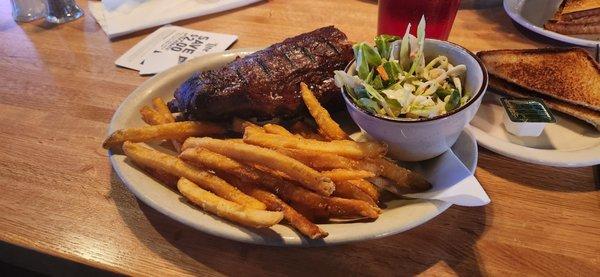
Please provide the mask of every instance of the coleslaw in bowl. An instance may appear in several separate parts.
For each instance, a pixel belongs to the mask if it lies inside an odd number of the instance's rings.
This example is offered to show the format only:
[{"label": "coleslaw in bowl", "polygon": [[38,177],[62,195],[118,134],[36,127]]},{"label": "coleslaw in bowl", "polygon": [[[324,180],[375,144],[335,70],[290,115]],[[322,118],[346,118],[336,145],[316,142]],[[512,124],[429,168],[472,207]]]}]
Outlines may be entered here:
[{"label": "coleslaw in bowl", "polygon": [[428,60],[424,51],[425,39],[425,21],[423,17],[417,29],[417,37],[410,35],[410,24],[403,38],[387,35],[380,35],[375,38],[375,47],[364,42],[353,45],[355,57],[356,70],[353,75],[345,71],[335,71],[335,77],[336,85],[345,90],[356,105],[378,116],[394,118],[401,120],[417,120],[425,118],[432,118],[446,114],[465,105],[472,97],[468,90],[464,90],[463,85],[467,67],[463,64],[452,64],[446,55],[438,55]]},{"label": "coleslaw in bowl", "polygon": [[[339,83],[340,75],[344,78],[341,90],[348,111],[352,119],[370,138],[384,143],[388,145],[389,152],[393,158],[403,161],[421,161],[435,157],[447,151],[456,141],[458,137],[467,124],[472,120],[480,106],[482,98],[487,88],[488,80],[487,70],[477,56],[465,48],[453,43],[432,39],[424,39],[422,54],[425,59],[431,61],[440,56],[445,56],[452,65],[463,65],[468,69],[459,77],[462,94],[469,97],[454,108],[432,116],[428,113],[424,117],[410,118],[405,115],[395,116],[388,116],[382,106],[379,111],[366,108],[359,104],[347,88],[352,85],[356,87],[363,85],[363,80],[358,77],[358,63],[354,60],[347,66],[344,75],[337,73],[337,78]],[[376,96],[368,99],[376,101]]]}]

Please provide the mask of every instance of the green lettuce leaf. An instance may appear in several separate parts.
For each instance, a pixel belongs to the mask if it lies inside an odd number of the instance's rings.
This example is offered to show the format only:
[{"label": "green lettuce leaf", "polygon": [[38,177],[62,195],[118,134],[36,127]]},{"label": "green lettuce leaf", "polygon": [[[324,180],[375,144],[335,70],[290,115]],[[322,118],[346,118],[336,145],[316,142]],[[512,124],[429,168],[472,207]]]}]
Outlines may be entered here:
[{"label": "green lettuce leaf", "polygon": [[460,105],[460,98],[461,100],[460,93],[457,91],[459,90],[453,90],[452,95],[451,93],[450,97],[446,103],[445,108],[447,112],[449,112],[459,107]]},{"label": "green lettuce leaf", "polygon": [[399,39],[399,37],[397,36],[383,34],[383,35],[376,36],[374,40],[377,48],[377,50],[380,55],[380,57],[389,60],[390,58],[390,50],[391,52],[390,43],[392,42]]},{"label": "green lettuce leaf", "polygon": [[373,47],[368,44],[363,42],[360,46],[360,52],[363,54],[367,61],[370,67],[374,67],[379,66],[382,62],[381,57],[377,51]]},{"label": "green lettuce leaf", "polygon": [[356,63],[356,70],[360,79],[366,80],[370,72],[369,64],[366,56],[363,52],[361,48],[357,48]]},{"label": "green lettuce leaf", "polygon": [[375,113],[379,113],[379,112],[381,109],[377,102],[372,100],[368,98],[359,98],[357,101],[357,105],[371,112]]},{"label": "green lettuce leaf", "polygon": [[380,76],[381,75],[377,75],[370,84],[371,85],[372,85],[374,89],[379,90],[383,89],[384,87],[383,82]]},{"label": "green lettuce leaf", "polygon": [[387,74],[389,79],[386,82],[386,86],[390,86],[394,84],[398,81],[398,76],[401,70],[397,61],[393,60],[391,61],[387,61],[383,63],[383,67],[385,70]]}]

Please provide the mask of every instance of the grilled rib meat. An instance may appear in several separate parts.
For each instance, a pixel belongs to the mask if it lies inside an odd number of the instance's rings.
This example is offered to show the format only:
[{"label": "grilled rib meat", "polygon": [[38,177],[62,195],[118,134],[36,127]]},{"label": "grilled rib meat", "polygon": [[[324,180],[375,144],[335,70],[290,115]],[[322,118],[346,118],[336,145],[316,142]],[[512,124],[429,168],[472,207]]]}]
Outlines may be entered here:
[{"label": "grilled rib meat", "polygon": [[342,70],[353,59],[353,50],[344,33],[332,26],[329,26],[288,39],[245,57],[239,58],[219,69],[197,72],[180,86],[174,93],[175,99],[168,104],[172,110],[181,112],[187,120],[223,119],[234,117],[268,119],[278,117],[286,118],[294,116],[305,110],[299,91],[299,83],[304,82],[311,88],[320,102],[324,104],[339,103],[340,96],[339,89],[334,85],[333,70]]}]

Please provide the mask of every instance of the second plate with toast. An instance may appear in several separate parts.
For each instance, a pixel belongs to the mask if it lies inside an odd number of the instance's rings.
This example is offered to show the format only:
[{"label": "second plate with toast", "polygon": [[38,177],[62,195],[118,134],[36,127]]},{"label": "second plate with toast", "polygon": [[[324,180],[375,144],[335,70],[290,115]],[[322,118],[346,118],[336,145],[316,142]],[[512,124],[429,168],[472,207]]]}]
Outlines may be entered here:
[{"label": "second plate with toast", "polygon": [[[538,164],[565,167],[576,167],[600,164],[600,67],[585,51],[573,48],[569,49],[548,48],[543,49],[479,51],[478,55],[486,66],[490,75],[489,92],[485,97],[477,114],[469,127],[477,139],[479,144],[491,150],[516,159]],[[557,119],[556,123],[548,125],[539,137],[521,137],[510,134],[503,126],[504,109],[499,102],[499,97],[534,97],[543,99],[547,106],[552,109]]]},{"label": "second plate with toast", "polygon": [[[594,47],[600,43],[600,21],[598,1],[592,0],[579,1],[567,0],[504,0],[503,5],[506,12],[516,23],[531,31],[546,37],[567,43],[587,47]],[[574,14],[577,18],[570,20],[563,19],[561,16],[566,5],[568,8],[574,5],[579,9],[588,9]]]}]

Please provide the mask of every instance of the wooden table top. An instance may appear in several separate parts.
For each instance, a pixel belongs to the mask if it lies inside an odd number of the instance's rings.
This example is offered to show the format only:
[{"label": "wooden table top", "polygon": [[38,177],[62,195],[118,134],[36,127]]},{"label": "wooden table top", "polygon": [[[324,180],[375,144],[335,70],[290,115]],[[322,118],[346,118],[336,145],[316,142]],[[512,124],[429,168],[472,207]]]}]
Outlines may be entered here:
[{"label": "wooden table top", "polygon": [[[226,240],[204,234],[172,220],[135,199],[116,176],[101,145],[111,116],[123,99],[147,78],[134,71],[116,67],[113,61],[154,29],[111,42],[89,14],[74,22],[58,26],[35,23],[17,25],[11,20],[9,1],[1,1],[0,6],[0,208],[0,241],[8,245],[15,245],[64,259],[126,274],[262,275],[323,274],[409,275],[418,273],[471,275],[488,274],[542,274],[598,276],[600,272],[600,193],[594,188],[592,168],[555,168],[529,164],[504,157],[481,148],[476,176],[492,199],[491,205],[475,208],[452,207],[430,222],[402,234],[376,240],[329,247],[304,249],[255,246]],[[269,45],[290,36],[333,23],[355,41],[370,40],[376,31],[376,3],[364,0],[307,1],[299,0],[273,0],[212,16],[184,21],[176,24],[200,30],[235,34],[240,37],[234,48]],[[515,27],[500,6],[478,9],[465,9],[459,11],[450,39],[474,51],[504,48],[521,48],[547,46],[549,42]]]}]

